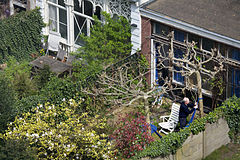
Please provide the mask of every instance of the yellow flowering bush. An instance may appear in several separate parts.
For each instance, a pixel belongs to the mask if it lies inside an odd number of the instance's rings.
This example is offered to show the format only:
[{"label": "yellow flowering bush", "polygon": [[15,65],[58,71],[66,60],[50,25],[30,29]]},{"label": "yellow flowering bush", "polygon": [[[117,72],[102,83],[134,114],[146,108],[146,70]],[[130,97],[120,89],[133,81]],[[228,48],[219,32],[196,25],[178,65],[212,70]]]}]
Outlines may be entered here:
[{"label": "yellow flowering bush", "polygon": [[48,103],[44,105],[39,105],[30,113],[25,113],[20,117],[16,117],[13,123],[9,124],[8,129],[5,134],[1,136],[3,138],[7,140],[10,139],[25,139],[29,141],[31,146],[38,148],[37,155],[39,159],[107,159],[111,159],[113,152],[111,144],[107,140],[107,135],[103,133],[106,127],[106,119],[100,118],[97,114],[95,117],[91,117],[86,113],[79,114],[74,111],[80,106],[81,102],[77,102],[71,99],[69,102],[63,102],[63,105],[57,106]]}]

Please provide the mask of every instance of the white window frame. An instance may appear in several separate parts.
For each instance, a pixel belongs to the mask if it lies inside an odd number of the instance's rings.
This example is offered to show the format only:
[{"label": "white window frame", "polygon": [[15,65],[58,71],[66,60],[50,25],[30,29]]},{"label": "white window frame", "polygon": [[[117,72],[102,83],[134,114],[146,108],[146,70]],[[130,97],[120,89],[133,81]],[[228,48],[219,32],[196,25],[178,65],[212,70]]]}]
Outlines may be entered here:
[{"label": "white window frame", "polygon": [[[64,24],[60,22],[59,17],[59,9],[62,9],[66,11],[67,12],[67,8],[62,6],[58,4],[58,0],[56,0],[56,3],[54,3],[48,0],[47,2],[48,4],[48,9],[50,5],[51,6],[56,7],[57,15],[57,22],[56,20],[57,25],[56,31],[50,30],[50,29],[49,27],[49,31],[54,32],[56,32],[60,33],[60,23],[64,25],[66,25],[67,29],[67,35],[68,33],[68,28],[69,30],[68,21],[67,19],[67,24]],[[64,43],[67,43],[67,39],[69,38],[63,38],[63,36],[61,41]],[[54,20],[53,20],[50,18],[50,12],[48,13],[49,15],[49,22],[50,20],[52,21],[56,21]],[[65,14],[67,15],[69,14]],[[67,18],[68,20],[68,17]]]}]

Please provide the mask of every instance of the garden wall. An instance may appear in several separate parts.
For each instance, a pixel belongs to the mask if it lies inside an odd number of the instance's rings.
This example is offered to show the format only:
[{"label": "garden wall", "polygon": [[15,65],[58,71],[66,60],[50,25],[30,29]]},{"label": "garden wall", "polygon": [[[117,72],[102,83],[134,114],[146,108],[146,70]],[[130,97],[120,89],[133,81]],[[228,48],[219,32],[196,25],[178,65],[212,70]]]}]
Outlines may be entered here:
[{"label": "garden wall", "polygon": [[151,158],[146,157],[141,160],[200,160],[204,158],[210,154],[215,150],[219,148],[223,145],[229,144],[230,140],[230,139],[228,135],[229,128],[227,123],[224,119],[220,118],[216,123],[210,124],[206,124],[205,131],[201,132],[197,135],[190,135],[184,143],[181,149],[178,149],[176,154],[174,155],[170,155],[169,157],[161,158],[163,157]]}]

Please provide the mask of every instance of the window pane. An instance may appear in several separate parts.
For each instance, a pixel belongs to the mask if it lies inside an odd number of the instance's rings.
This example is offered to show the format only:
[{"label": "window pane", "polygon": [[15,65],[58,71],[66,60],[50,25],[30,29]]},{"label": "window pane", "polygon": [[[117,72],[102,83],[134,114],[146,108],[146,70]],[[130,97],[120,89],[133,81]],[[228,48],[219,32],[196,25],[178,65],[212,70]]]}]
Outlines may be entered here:
[{"label": "window pane", "polygon": [[233,84],[233,80],[234,72],[232,68],[229,68],[228,71],[228,81],[229,85],[230,83]]},{"label": "window pane", "polygon": [[83,7],[79,6],[79,0],[74,0],[74,11],[76,11],[82,13],[82,8]]},{"label": "window pane", "polygon": [[75,15],[76,19],[74,19],[74,37],[76,42],[74,43],[79,44],[81,44],[79,45],[83,44],[83,42],[80,38],[79,36],[82,32],[84,35],[87,35],[87,25],[86,18],[84,18],[80,16]]},{"label": "window pane", "polygon": [[169,27],[165,25],[159,23],[155,23],[155,33],[163,36],[167,36],[169,32]]},{"label": "window pane", "polygon": [[92,17],[93,15],[93,6],[91,2],[86,0],[84,2],[84,14]]},{"label": "window pane", "polygon": [[178,49],[174,48],[174,57],[177,58],[183,58],[183,51],[180,49]]},{"label": "window pane", "polygon": [[57,1],[55,0],[49,0],[50,2],[57,3]]},{"label": "window pane", "polygon": [[202,79],[202,88],[206,90],[210,90],[211,88],[211,86],[208,80],[209,77],[208,76],[203,74],[201,77]]},{"label": "window pane", "polygon": [[[175,80],[182,83],[184,82],[184,78],[181,74],[180,72],[174,72],[174,80]],[[174,48],[174,56],[175,58],[179,58],[179,59],[183,58],[183,51],[180,49],[178,49]],[[175,66],[174,65],[174,70],[179,71],[183,70],[182,69],[182,68]]]},{"label": "window pane", "polygon": [[58,4],[64,7],[65,7],[65,5],[64,0],[58,0]]},{"label": "window pane", "polygon": [[185,38],[185,33],[182,31],[178,30],[174,30],[174,39],[181,42],[184,42]]},{"label": "window pane", "polygon": [[[176,80],[178,82],[183,83],[184,81],[184,77],[182,76],[180,72],[174,72],[174,80]],[[181,68],[174,66],[174,70],[179,71],[181,71]]]},{"label": "window pane", "polygon": [[57,32],[57,8],[55,6],[49,5],[49,27],[51,31],[53,31]]},{"label": "window pane", "polygon": [[236,97],[240,98],[240,87],[235,87],[235,93]]},{"label": "window pane", "polygon": [[196,48],[198,48],[199,50],[200,46],[200,37],[196,35],[192,34],[189,34],[188,37],[188,42],[192,43],[193,42],[197,43],[196,44]]},{"label": "window pane", "polygon": [[229,58],[230,58],[240,61],[240,49],[235,48],[231,48],[229,54]]},{"label": "window pane", "polygon": [[214,42],[213,41],[209,39],[203,38],[202,41],[202,49],[206,50],[211,52],[211,49],[214,49]]},{"label": "window pane", "polygon": [[67,14],[66,10],[60,9],[59,7],[59,19],[60,23],[59,21],[60,27],[59,25],[61,37],[65,38],[66,40],[67,38]]},{"label": "window pane", "polygon": [[230,77],[232,78],[228,80],[233,84],[230,84],[231,96],[236,95],[238,97],[240,97],[240,70],[236,69],[233,69],[229,71],[231,75],[229,75],[229,79]]},{"label": "window pane", "polygon": [[235,85],[239,87],[240,87],[240,70],[237,70],[236,68],[235,73]]},{"label": "window pane", "polygon": [[225,45],[221,44],[220,45],[220,51],[219,51],[221,55],[225,57],[226,55],[226,53],[227,49]]},{"label": "window pane", "polygon": [[95,14],[100,21],[101,19],[101,7],[98,6],[97,5],[96,10],[94,14],[94,16]]}]

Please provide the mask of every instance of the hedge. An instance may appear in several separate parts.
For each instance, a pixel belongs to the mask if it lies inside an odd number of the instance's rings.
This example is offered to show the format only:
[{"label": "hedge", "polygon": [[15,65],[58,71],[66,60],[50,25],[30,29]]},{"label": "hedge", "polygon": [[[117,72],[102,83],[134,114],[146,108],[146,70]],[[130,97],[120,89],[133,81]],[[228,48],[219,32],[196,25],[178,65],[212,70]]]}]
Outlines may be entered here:
[{"label": "hedge", "polygon": [[155,141],[149,145],[146,149],[142,151],[137,153],[132,159],[138,159],[149,156],[153,158],[158,156],[165,157],[171,154],[175,154],[177,150],[177,149],[181,148],[182,145],[189,136],[191,134],[196,135],[200,132],[204,131],[206,123],[212,123],[216,122],[219,118],[223,117],[227,122],[230,129],[229,134],[229,136],[233,142],[238,143],[240,143],[240,98],[238,98],[234,96],[234,97],[230,98],[224,102],[222,106],[216,109],[215,110],[204,117],[194,120],[192,124],[189,127],[179,131],[180,132],[174,132],[167,135],[162,138],[162,139]]}]

